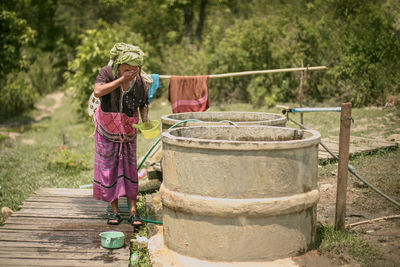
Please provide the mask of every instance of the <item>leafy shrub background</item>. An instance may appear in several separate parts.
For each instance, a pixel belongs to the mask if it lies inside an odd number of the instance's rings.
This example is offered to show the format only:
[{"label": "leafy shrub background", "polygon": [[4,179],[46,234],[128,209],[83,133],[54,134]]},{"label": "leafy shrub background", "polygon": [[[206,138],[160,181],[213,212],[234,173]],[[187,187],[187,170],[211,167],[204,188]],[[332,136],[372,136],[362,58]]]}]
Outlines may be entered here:
[{"label": "leafy shrub background", "polygon": [[53,149],[55,150],[51,153],[48,153],[49,160],[48,161],[48,168],[60,170],[61,169],[66,169],[79,171],[88,169],[87,165],[88,157],[86,157],[81,154],[77,153],[75,149],[67,146],[64,146]]},{"label": "leafy shrub background", "polygon": [[77,52],[74,60],[69,63],[69,70],[64,75],[67,90],[73,93],[79,104],[79,110],[81,114],[87,114],[87,104],[89,97],[92,93],[95,80],[100,68],[108,64],[110,50],[116,42],[133,43],[141,48],[147,55],[143,68],[144,72],[148,68],[157,69],[157,56],[149,57],[152,53],[152,48],[143,39],[140,34],[134,33],[127,27],[115,24],[110,26],[105,22],[99,21],[99,28],[102,30],[88,30],[80,36],[81,40],[81,44],[76,48]]},{"label": "leafy shrub background", "polygon": [[29,80],[24,72],[15,73],[17,74],[12,73],[7,76],[9,80],[4,86],[3,84],[1,89],[0,106],[0,119],[7,119],[14,115],[15,115],[22,111],[33,107],[33,105],[40,95],[37,92],[33,90]]},{"label": "leafy shrub background", "polygon": [[[236,1],[216,0],[202,1],[180,0],[75,0],[58,0],[26,1],[10,0],[0,2],[0,36],[2,40],[0,52],[0,89],[2,94],[12,95],[17,91],[18,99],[1,100],[0,119],[30,108],[37,97],[62,87],[74,93],[82,115],[86,113],[87,100],[91,92],[98,70],[108,62],[108,53],[114,43],[124,41],[140,46],[147,53],[144,70],[150,73],[181,75],[213,74],[254,70],[299,67],[302,59],[305,66],[325,65],[329,70],[308,72],[305,87],[305,104],[328,100],[335,102],[350,101],[356,106],[371,105],[384,105],[388,98],[400,98],[400,33],[400,6],[397,0],[324,0],[302,1],[240,0]],[[279,102],[292,102],[298,99],[299,73],[280,73],[276,74],[245,76],[210,80],[210,94],[212,102],[250,102],[255,106],[266,105],[271,106]],[[163,89],[168,87],[168,80],[162,80]],[[167,94],[166,89],[159,92],[158,96]]]}]

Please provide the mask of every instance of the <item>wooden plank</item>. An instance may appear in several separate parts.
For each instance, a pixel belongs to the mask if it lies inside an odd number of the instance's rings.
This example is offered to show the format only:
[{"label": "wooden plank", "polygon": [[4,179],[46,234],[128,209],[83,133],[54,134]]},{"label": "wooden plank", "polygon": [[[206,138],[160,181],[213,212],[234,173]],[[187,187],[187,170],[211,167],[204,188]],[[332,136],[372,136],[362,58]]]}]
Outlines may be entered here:
[{"label": "wooden plank", "polygon": [[48,215],[46,214],[53,215],[57,215],[58,213],[62,213],[65,215],[78,215],[82,214],[93,215],[95,218],[99,213],[103,214],[106,214],[106,209],[104,208],[93,210],[95,209],[84,211],[74,208],[70,208],[63,210],[60,212],[59,208],[58,211],[47,209],[30,209],[26,208],[28,209],[22,209],[13,213],[16,215],[28,214],[37,215],[43,214]]},{"label": "wooden plank", "polygon": [[25,202],[19,206],[19,210],[26,208],[38,208],[42,207],[42,209],[46,209],[57,208],[62,210],[66,210],[70,208],[92,208],[105,209],[110,206],[106,205],[100,205],[93,203],[91,206],[91,203],[87,203],[83,202],[79,204],[66,202],[64,203],[52,202],[54,203],[48,202]]},{"label": "wooden plank", "polygon": [[[39,210],[47,210],[54,213],[55,212],[59,212],[60,209],[65,207],[68,211],[81,212],[98,212],[111,211],[111,207],[103,206],[97,206],[83,205],[79,206],[71,205],[65,205],[64,207],[58,203],[53,205],[48,204],[40,205],[36,203],[37,204],[26,204],[20,207],[24,210],[24,211],[29,210],[33,212],[39,212]],[[120,211],[123,212],[129,212],[129,209],[127,205],[122,205],[124,206],[119,206]]]},{"label": "wooden plank", "polygon": [[[99,204],[91,203],[87,203],[83,202],[78,205],[74,203],[52,203],[32,202],[24,202],[21,206],[21,208],[36,208],[47,209],[72,208],[76,207],[77,208],[100,208],[102,209],[107,208],[112,206],[110,205]],[[118,207],[121,208],[128,208],[128,204],[124,203],[118,203]]]},{"label": "wooden plank", "polygon": [[35,197],[31,197],[25,200],[24,202],[46,202],[63,203],[67,203],[76,204],[83,203],[97,205],[105,205],[109,203],[106,203],[95,199],[89,198],[72,198],[64,197],[60,196],[60,197],[55,196],[51,196],[45,197],[37,196]]},{"label": "wooden plank", "polygon": [[103,266],[122,266],[126,267],[129,262],[128,258],[126,261],[115,261],[107,262],[100,259],[95,261],[85,260],[66,260],[60,259],[56,260],[52,259],[39,258],[34,260],[21,258],[16,259],[6,258],[0,258],[0,266],[64,266],[69,267],[82,266],[94,266],[98,267]]},{"label": "wooden plank", "polygon": [[[74,215],[81,214],[94,215],[111,213],[113,209],[109,208],[91,208],[89,207],[84,209],[80,209],[73,207],[64,212],[64,215]],[[60,213],[60,209],[54,208],[46,208],[46,210],[42,210],[38,208],[31,208],[27,209],[22,209],[13,213],[21,215],[29,213],[33,215],[36,214],[56,214]],[[120,213],[124,214],[128,214],[130,209],[126,208],[120,208]]]},{"label": "wooden plank", "polygon": [[6,220],[5,225],[14,224],[23,224],[27,223],[33,224],[35,223],[39,225],[55,225],[55,227],[60,224],[75,225],[81,225],[91,223],[105,224],[107,220],[97,220],[94,218],[88,218],[90,219],[82,218],[70,218],[67,220],[62,220],[55,218],[50,218],[46,217],[38,219],[39,218],[31,217],[19,217],[11,216]]},{"label": "wooden plank", "polygon": [[[61,220],[58,218],[46,218],[48,217],[38,218],[33,216],[31,217],[9,217],[5,223],[5,226],[10,225],[26,224],[47,225],[57,227],[61,225],[69,225],[74,227],[83,228],[87,225],[106,225],[106,218],[99,220],[95,218],[88,219],[84,218],[69,218],[65,220]],[[123,219],[122,224],[126,223],[125,218],[129,216],[122,214]]]},{"label": "wooden plank", "polygon": [[[396,147],[398,146],[396,142],[392,142],[384,140],[378,139],[373,139],[355,136],[351,136],[350,139],[350,146],[363,146],[371,148],[390,147]],[[336,136],[331,136],[329,137],[321,139],[323,143],[329,146],[329,143],[333,147],[338,146],[339,142],[339,138]]]},{"label": "wooden plank", "polygon": [[[19,212],[23,212],[40,213],[46,212],[55,213],[59,213],[60,211],[60,206],[53,207],[47,206],[46,206],[41,209],[40,207],[34,206],[25,206],[20,209],[21,210],[15,211],[15,213]],[[68,205],[65,207],[67,212],[85,212],[89,213],[98,212],[96,213],[102,212],[104,213],[107,209],[107,207],[95,207],[85,206],[81,207],[73,206],[68,206]],[[125,211],[128,208],[124,208]]]},{"label": "wooden plank", "polygon": [[0,228],[0,232],[4,232],[7,230],[18,230],[22,232],[37,231],[56,231],[54,232],[61,231],[93,231],[94,228],[101,228],[102,231],[117,231],[115,230],[122,231],[120,230],[128,231],[132,226],[128,222],[124,222],[126,223],[121,224],[117,227],[112,225],[108,225],[104,223],[102,224],[94,224],[86,225],[81,228],[76,228],[80,226],[70,225],[67,227],[65,223],[64,224],[60,224],[56,227],[53,225],[49,225],[27,224],[14,224],[6,225]]},{"label": "wooden plank", "polygon": [[[35,230],[31,229],[31,230],[27,229],[23,230],[24,229],[0,229],[0,235],[4,240],[8,238],[7,236],[10,235],[14,235],[15,233],[16,237],[18,234],[25,235],[29,234],[30,236],[34,236],[41,237],[48,233],[49,234],[56,236],[65,236],[69,237],[73,236],[80,237],[89,237],[96,241],[100,239],[99,234],[105,231],[108,231],[101,227],[96,227],[98,228],[90,229],[85,229],[82,231],[71,231],[68,229],[54,231],[56,230],[53,230],[49,231],[49,229],[37,229]],[[49,235],[45,237],[47,241],[47,238],[51,239],[53,237]],[[6,237],[1,236],[6,234]],[[128,229],[124,229],[128,231],[130,230]],[[110,230],[114,230],[116,229],[112,229]],[[130,238],[130,235],[129,237],[126,238]]]},{"label": "wooden plank", "polygon": [[374,139],[363,137],[355,136],[351,136],[351,140],[365,140],[367,142],[377,143],[381,145],[385,145],[384,144],[392,146],[397,146],[397,143],[395,142],[385,140],[381,139]]},{"label": "wooden plank", "polygon": [[[92,198],[92,194],[88,195],[72,195],[56,194],[44,193],[46,194],[42,194],[38,195],[39,194],[32,195],[33,199],[35,197],[43,197],[43,198],[48,197],[52,197],[69,198],[73,199],[77,198],[79,199],[83,198],[87,198],[92,199]],[[93,199],[94,200],[98,201],[100,200]]]},{"label": "wooden plank", "polygon": [[91,189],[65,188],[46,188],[42,187],[44,188],[39,188],[36,192],[36,194],[46,194],[46,193],[50,194],[69,195],[89,195],[91,196],[93,192],[93,190]]},{"label": "wooden plank", "polygon": [[[117,226],[106,225],[107,210],[111,210],[109,204],[92,198],[92,189],[65,189],[41,188],[21,205],[21,210],[17,211],[7,219],[3,227],[0,227],[0,266],[126,266],[129,262],[129,241],[133,235],[133,227],[125,221]],[[101,247],[99,233],[112,230],[125,232],[125,247],[118,250],[108,250]],[[123,218],[127,219],[129,215],[126,199],[122,199],[119,205]]]},{"label": "wooden plank", "polygon": [[38,199],[38,200],[43,201],[48,200],[46,201],[51,201],[55,200],[58,201],[63,202],[63,200],[68,200],[71,202],[76,203],[83,200],[91,202],[106,203],[99,200],[91,198],[92,197],[82,196],[67,196],[47,195],[42,195],[38,196],[37,195],[29,197],[28,201],[32,200],[34,201]]},{"label": "wooden plank", "polygon": [[76,250],[76,248],[72,247],[53,247],[27,246],[23,246],[19,241],[16,245],[6,246],[0,246],[1,248],[0,253],[7,251],[13,251],[36,252],[41,252],[45,253],[56,252],[63,253],[61,252],[70,253],[72,252],[77,253],[105,253],[110,254],[108,253],[119,254],[125,254],[127,250],[121,249],[107,249],[102,247],[100,248],[94,247],[96,248],[88,248]]},{"label": "wooden plank", "polygon": [[[101,219],[99,220],[104,220],[108,218],[108,215],[104,213],[103,214],[99,213],[90,213],[92,214],[84,213],[78,213],[60,214],[50,213],[52,212],[46,213],[47,212],[32,214],[33,213],[28,213],[20,212],[22,213],[17,213],[13,214],[13,217],[23,218],[27,217],[34,218],[38,218],[38,220],[41,220],[41,218],[54,218],[66,220],[67,219],[89,219],[96,220]],[[125,217],[128,216],[128,213],[121,213],[121,217]]]},{"label": "wooden plank", "polygon": [[20,241],[33,242],[54,243],[60,243],[67,244],[79,247],[79,244],[91,244],[96,246],[100,246],[100,237],[94,232],[91,237],[89,234],[85,236],[80,236],[75,234],[71,231],[67,236],[64,232],[59,234],[55,232],[33,233],[29,234],[23,233],[8,233],[1,236],[1,241]]},{"label": "wooden plank", "polygon": [[[355,155],[361,153],[365,153],[375,151],[384,148],[396,147],[399,145],[395,142],[392,142],[385,140],[367,138],[355,136],[350,136],[350,155]],[[339,148],[339,137],[335,136],[331,136],[322,139],[322,142],[334,153],[338,156]],[[319,146],[319,159],[323,159],[334,158],[330,154],[326,154],[325,149],[321,146]]]},{"label": "wooden plank", "polygon": [[97,203],[102,203],[98,200],[87,198],[74,198],[76,199],[65,197],[59,197],[53,196],[55,197],[31,197],[25,201],[28,202],[40,202],[59,203],[72,203],[76,204],[81,203],[92,203],[96,204]]},{"label": "wooden plank", "polygon": [[9,258],[16,259],[20,258],[27,259],[40,259],[44,258],[54,260],[60,259],[67,260],[97,260],[100,258],[104,261],[109,261],[109,262],[117,260],[128,261],[129,257],[129,253],[107,253],[109,252],[100,253],[98,252],[84,253],[77,251],[69,251],[61,252],[53,251],[49,252],[43,251],[27,251],[23,250],[13,251],[6,251],[2,250],[0,253],[0,259]]},{"label": "wooden plank", "polygon": [[[70,249],[77,250],[77,248],[72,246],[68,246],[67,244],[59,243],[40,242],[30,241],[8,241],[0,240],[0,248],[2,249],[6,247],[12,247],[20,249],[28,247],[31,248],[40,248],[42,249],[51,248]],[[100,248],[92,245],[94,244],[80,244],[79,246],[79,250],[90,250],[94,249],[97,250]],[[101,247],[100,249],[105,249]]]},{"label": "wooden plank", "polygon": [[11,216],[16,217],[25,217],[44,218],[50,218],[69,219],[76,219],[80,218],[85,219],[93,219],[91,220],[105,219],[107,218],[107,214],[100,214],[96,216],[95,215],[75,214],[66,215],[60,214],[23,214],[15,213]]}]

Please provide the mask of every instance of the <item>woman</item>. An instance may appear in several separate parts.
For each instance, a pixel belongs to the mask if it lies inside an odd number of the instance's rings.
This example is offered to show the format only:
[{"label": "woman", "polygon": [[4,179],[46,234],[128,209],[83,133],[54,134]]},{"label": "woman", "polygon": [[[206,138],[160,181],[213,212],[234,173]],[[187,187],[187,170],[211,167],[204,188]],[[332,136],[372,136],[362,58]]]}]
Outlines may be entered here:
[{"label": "woman", "polygon": [[96,79],[94,87],[94,96],[100,98],[101,103],[93,117],[93,121],[95,125],[95,158],[93,192],[93,198],[106,201],[111,203],[112,211],[108,219],[107,224],[118,225],[121,221],[120,211],[118,207],[118,198],[127,196],[130,207],[130,217],[128,221],[134,226],[138,226],[142,223],[136,211],[136,202],[138,190],[138,180],[136,150],[136,130],[131,126],[139,122],[139,109],[143,122],[148,122],[148,100],[146,84],[141,74],[141,69],[144,54],[139,47],[123,43],[117,43],[110,51],[110,63],[101,69]]}]

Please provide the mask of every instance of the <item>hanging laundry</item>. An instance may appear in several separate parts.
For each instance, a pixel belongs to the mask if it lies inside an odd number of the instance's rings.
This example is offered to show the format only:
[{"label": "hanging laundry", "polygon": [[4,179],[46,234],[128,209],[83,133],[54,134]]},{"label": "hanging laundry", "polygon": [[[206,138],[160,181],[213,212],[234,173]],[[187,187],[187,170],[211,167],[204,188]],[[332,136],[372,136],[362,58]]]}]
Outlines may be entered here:
[{"label": "hanging laundry", "polygon": [[152,102],[154,95],[160,87],[159,75],[157,74],[151,74],[151,77],[153,81],[150,86],[148,92],[149,101]]},{"label": "hanging laundry", "polygon": [[190,112],[201,112],[207,110],[209,106],[208,91],[208,82],[209,76],[204,75],[202,76],[171,76],[170,81],[168,92],[168,99],[172,105],[172,109],[173,113]]}]

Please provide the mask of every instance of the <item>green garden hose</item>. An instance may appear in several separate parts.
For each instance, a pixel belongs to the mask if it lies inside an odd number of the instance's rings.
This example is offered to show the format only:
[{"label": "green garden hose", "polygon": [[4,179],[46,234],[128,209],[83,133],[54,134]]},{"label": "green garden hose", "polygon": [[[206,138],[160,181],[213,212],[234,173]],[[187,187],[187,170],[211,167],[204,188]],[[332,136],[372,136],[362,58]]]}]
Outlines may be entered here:
[{"label": "green garden hose", "polygon": [[[147,152],[137,168],[137,171],[139,171],[145,161],[156,145],[160,142],[161,138],[161,136],[160,136]],[[180,122],[176,123],[169,128],[170,129],[174,128],[180,124],[191,121],[199,122],[203,122],[202,121],[195,119],[187,119]]]},{"label": "green garden hose", "polygon": [[[160,141],[161,140],[161,136],[160,136],[147,152],[137,168],[138,172],[142,166],[147,158],[154,148]],[[187,119],[176,123],[167,129],[172,129],[179,125],[183,123],[192,121],[195,122],[203,122],[203,121],[195,119]],[[237,126],[237,124],[231,121],[227,120],[223,120],[218,122],[227,122],[233,125]]]},{"label": "green garden hose", "polygon": [[[398,207],[400,207],[400,203],[390,197],[382,192],[377,188],[362,177],[357,173],[356,174],[355,169],[352,165],[348,164],[348,171],[355,176],[364,183],[370,188],[390,202]],[[326,151],[330,154],[338,161],[339,161],[339,159],[321,140],[320,143]],[[307,129],[304,125],[289,117],[289,113],[287,113],[287,119],[290,120],[299,126],[304,129]]]},{"label": "green garden hose", "polygon": [[163,222],[162,221],[158,221],[146,219],[141,219],[141,221],[146,222],[158,224],[163,224]]},{"label": "green garden hose", "polygon": [[[161,140],[161,136],[160,136],[147,152],[142,160],[139,165],[137,169],[139,171],[142,166],[147,158],[154,148],[160,141]],[[179,125],[183,123],[192,121],[193,122],[202,122],[201,120],[193,119],[187,119],[176,123],[167,129],[172,129]],[[141,221],[153,223],[158,224],[163,224],[163,222],[161,221],[156,221],[145,219],[141,219]],[[237,124],[231,121],[227,120],[223,120],[219,122],[227,122],[233,125],[237,126]],[[127,201],[129,209],[130,208],[128,199]]]}]

